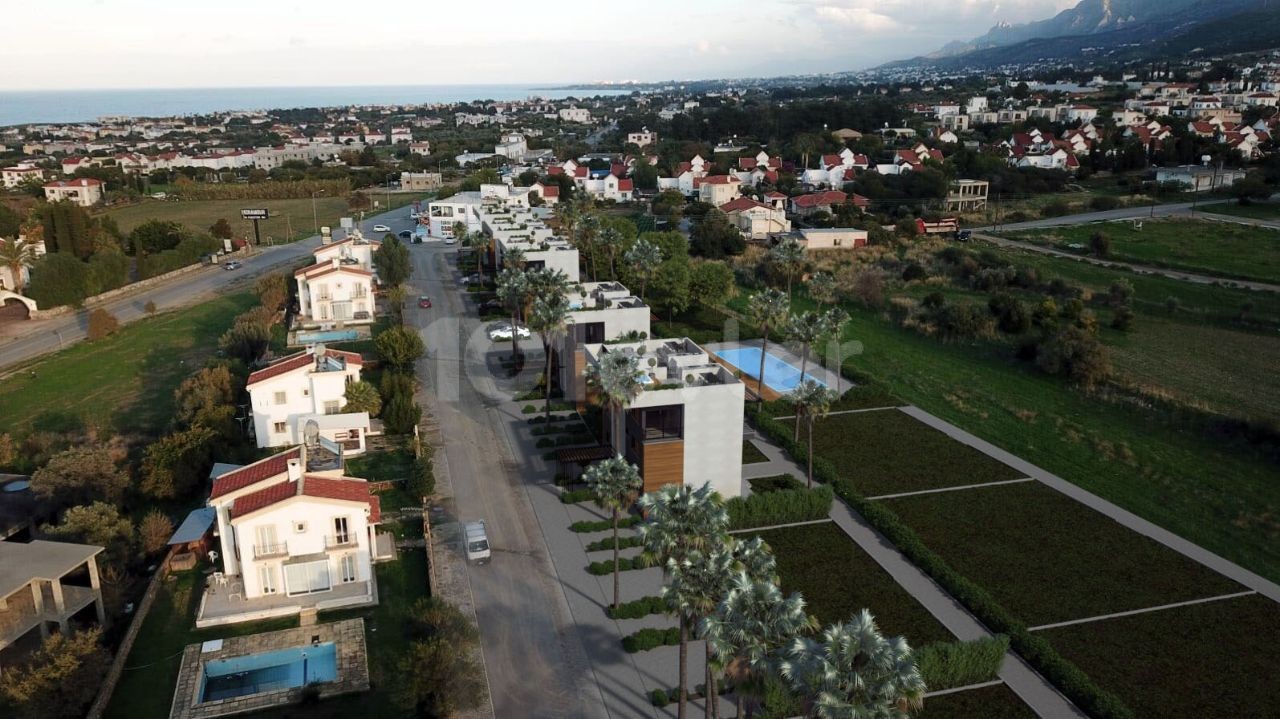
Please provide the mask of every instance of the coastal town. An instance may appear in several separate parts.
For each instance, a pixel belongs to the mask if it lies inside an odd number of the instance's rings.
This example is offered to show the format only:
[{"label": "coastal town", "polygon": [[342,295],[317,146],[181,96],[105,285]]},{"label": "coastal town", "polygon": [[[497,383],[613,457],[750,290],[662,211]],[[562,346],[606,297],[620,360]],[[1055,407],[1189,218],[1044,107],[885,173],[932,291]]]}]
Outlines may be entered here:
[{"label": "coastal town", "polygon": [[1137,58],[1091,50],[1083,60],[946,66],[946,55],[857,73],[559,88],[512,99],[247,109],[29,122],[0,129],[0,717],[31,718],[414,717],[1266,717],[1280,704],[1271,676],[1280,661],[1280,496],[1275,489],[1280,395],[1280,50]]}]

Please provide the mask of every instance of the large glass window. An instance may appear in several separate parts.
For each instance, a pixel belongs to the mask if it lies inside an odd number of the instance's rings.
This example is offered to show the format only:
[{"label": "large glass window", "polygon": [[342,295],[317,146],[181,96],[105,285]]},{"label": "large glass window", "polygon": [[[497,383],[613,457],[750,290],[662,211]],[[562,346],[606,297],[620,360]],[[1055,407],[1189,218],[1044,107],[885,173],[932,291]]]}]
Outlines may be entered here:
[{"label": "large glass window", "polygon": [[329,564],[327,560],[313,562],[284,565],[285,575],[286,591],[289,596],[327,591],[331,590],[331,582]]}]

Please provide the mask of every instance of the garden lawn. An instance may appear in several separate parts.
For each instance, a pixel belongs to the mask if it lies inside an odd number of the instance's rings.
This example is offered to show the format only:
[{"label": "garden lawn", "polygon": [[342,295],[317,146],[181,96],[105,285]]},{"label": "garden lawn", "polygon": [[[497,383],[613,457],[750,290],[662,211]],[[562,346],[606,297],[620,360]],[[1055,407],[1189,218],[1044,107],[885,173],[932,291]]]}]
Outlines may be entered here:
[{"label": "garden lawn", "polygon": [[296,616],[259,622],[229,625],[199,630],[194,629],[194,620],[202,595],[204,574],[198,570],[176,574],[162,585],[125,664],[125,668],[104,713],[105,719],[137,719],[141,717],[165,717],[169,715],[184,648],[193,643],[276,630],[299,626]]},{"label": "garden lawn", "polygon": [[769,544],[776,558],[782,589],[785,593],[800,592],[805,598],[807,611],[814,615],[824,624],[847,620],[863,608],[869,609],[886,635],[903,635],[913,647],[941,641],[955,641],[955,637],[835,524],[825,523],[764,531],[756,534]]},{"label": "garden lawn", "polygon": [[1037,715],[1006,685],[1002,684],[997,686],[993,686],[953,693],[925,699],[924,710],[918,716],[929,719],[1037,719]]},{"label": "garden lawn", "polygon": [[[1022,474],[953,439],[897,410],[885,410],[835,415],[814,422],[814,449],[818,455],[826,458],[867,497],[1022,478]],[[801,427],[801,441],[807,442],[807,428]]]},{"label": "garden lawn", "polygon": [[676,338],[687,337],[700,344],[710,343],[736,339],[752,339],[760,336],[755,327],[747,323],[740,322],[735,318],[724,313],[719,309],[698,304],[668,320],[664,314],[661,320],[653,323],[651,337]]},{"label": "garden lawn", "polygon": [[[1091,236],[1100,232],[1110,240],[1110,259],[1205,273],[1231,278],[1251,279],[1266,282],[1280,282],[1280,230],[1227,223],[1178,219],[1174,220],[1144,220],[1140,230],[1130,221],[1048,228],[1041,230],[1020,230],[1008,234],[1012,238],[1053,245],[1072,251],[1088,251]],[[1065,245],[1082,245],[1086,250],[1076,250]]]},{"label": "garden lawn", "polygon": [[1253,202],[1248,205],[1241,205],[1235,202],[1217,203],[1198,206],[1198,210],[1209,213],[1265,220],[1275,220],[1280,219],[1280,202]]},{"label": "garden lawn", "polygon": [[743,465],[767,462],[768,460],[767,456],[750,441],[744,440],[742,446],[742,461]]},{"label": "garden lawn", "polygon": [[1017,484],[883,500],[934,551],[943,557],[952,567],[989,591],[995,599],[1030,627],[1241,591],[1242,586],[1036,481]]},{"label": "garden lawn", "polygon": [[1121,696],[1138,716],[1197,719],[1275,716],[1280,703],[1280,683],[1275,680],[1276,667],[1280,667],[1280,605],[1267,598],[1256,595],[1059,628],[1041,632],[1066,658],[1083,667],[1100,686]]},{"label": "garden lawn", "polygon": [[16,369],[0,382],[0,407],[27,407],[30,411],[6,413],[4,430],[20,436],[34,429],[62,430],[86,425],[121,433],[160,434],[173,415],[173,394],[178,385],[217,350],[217,338],[230,327],[235,316],[255,305],[256,299],[247,292],[219,297],[186,309],[165,313],[126,325],[113,336],[93,342],[82,342]]}]

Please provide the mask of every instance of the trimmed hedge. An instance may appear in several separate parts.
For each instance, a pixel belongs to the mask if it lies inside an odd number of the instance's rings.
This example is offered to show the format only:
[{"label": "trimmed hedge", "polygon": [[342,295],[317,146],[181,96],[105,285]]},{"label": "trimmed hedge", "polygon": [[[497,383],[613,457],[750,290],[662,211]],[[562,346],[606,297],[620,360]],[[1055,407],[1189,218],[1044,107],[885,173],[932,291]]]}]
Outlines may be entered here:
[{"label": "trimmed hedge", "polygon": [[622,644],[625,651],[629,653],[635,653],[650,650],[658,647],[680,645],[680,631],[678,626],[664,630],[647,628],[623,637]]},{"label": "trimmed hedge", "polygon": [[730,530],[735,530],[824,519],[828,517],[833,499],[832,489],[828,486],[816,486],[812,489],[784,489],[732,498],[725,503],[728,512]]},{"label": "trimmed hedge", "polygon": [[753,494],[761,494],[783,490],[801,489],[805,488],[803,483],[790,474],[781,474],[772,476],[749,479],[748,483]]},{"label": "trimmed hedge", "polygon": [[996,678],[1009,647],[1009,638],[1001,633],[991,637],[965,642],[951,642],[930,644],[914,651],[916,662],[922,676],[930,691],[936,691],[989,681]]},{"label": "trimmed hedge", "polygon": [[667,612],[667,605],[660,596],[653,595],[620,604],[616,610],[611,606],[606,608],[607,615],[613,619],[635,619],[655,614],[663,614]]},{"label": "trimmed hedge", "polygon": [[[597,541],[587,544],[585,552],[613,550],[613,537]],[[618,549],[624,549],[641,546],[642,542],[641,538],[637,536],[620,536],[618,539]]]},{"label": "trimmed hedge", "polygon": [[[646,560],[642,556],[630,557],[619,557],[618,568],[619,571],[626,571],[644,569],[649,566]],[[610,560],[593,562],[586,567],[588,573],[597,576],[602,576],[611,575],[614,570],[614,563],[611,558]]]},{"label": "trimmed hedge", "polygon": [[[573,532],[584,533],[603,531],[612,529],[613,525],[611,520],[588,521],[586,520],[575,522],[568,528]],[[619,517],[618,524],[618,528],[626,528],[631,527],[640,522],[642,518],[634,516]]]},{"label": "trimmed hedge", "polygon": [[567,504],[573,504],[593,500],[595,496],[594,492],[589,489],[575,489],[565,491],[560,494],[560,502]]},{"label": "trimmed hedge", "polygon": [[[888,539],[913,563],[928,574],[953,597],[960,602],[981,622],[991,630],[1008,636],[1011,647],[1069,699],[1090,716],[1100,719],[1132,719],[1136,715],[1119,697],[1097,685],[1089,675],[1057,652],[1046,640],[1031,633],[1026,626],[995,600],[985,589],[952,568],[926,545],[915,532],[885,505],[867,500],[840,474],[831,462],[816,456],[813,463],[815,477],[835,490],[836,494]],[[782,447],[796,460],[802,463],[807,460],[806,446],[792,440],[793,427],[772,418],[751,413],[750,418],[754,425]]]}]

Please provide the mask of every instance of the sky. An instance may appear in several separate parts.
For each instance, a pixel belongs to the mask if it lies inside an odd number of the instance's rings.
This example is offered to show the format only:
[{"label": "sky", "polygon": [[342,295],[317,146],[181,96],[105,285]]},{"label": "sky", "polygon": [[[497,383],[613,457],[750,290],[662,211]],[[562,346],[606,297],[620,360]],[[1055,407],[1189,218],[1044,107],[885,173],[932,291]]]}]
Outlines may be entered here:
[{"label": "sky", "polygon": [[0,90],[167,87],[306,86],[433,84],[555,84],[576,82],[756,77],[855,70],[936,50],[948,41],[975,38],[998,22],[1023,22],[1044,18],[1075,4],[1074,0],[580,0],[459,2],[447,0],[383,0],[366,4],[323,0],[61,0],[55,3],[14,3],[4,11],[6,26],[25,31],[8,33],[0,47]]}]

